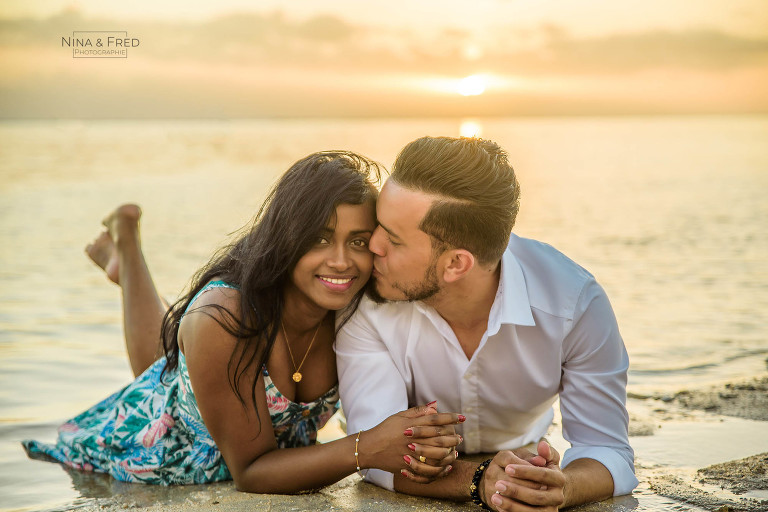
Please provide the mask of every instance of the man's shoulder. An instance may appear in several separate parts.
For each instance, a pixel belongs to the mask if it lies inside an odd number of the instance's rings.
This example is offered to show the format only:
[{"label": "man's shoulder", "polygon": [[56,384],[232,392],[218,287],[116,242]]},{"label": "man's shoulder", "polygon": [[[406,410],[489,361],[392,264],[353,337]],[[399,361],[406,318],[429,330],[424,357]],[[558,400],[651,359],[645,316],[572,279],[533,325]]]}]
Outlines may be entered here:
[{"label": "man's shoulder", "polygon": [[507,250],[512,252],[521,262],[549,267],[555,267],[559,269],[563,272],[573,274],[576,279],[586,279],[594,277],[588,271],[569,257],[551,245],[547,243],[533,239],[522,237],[512,234]]},{"label": "man's shoulder", "polygon": [[536,240],[520,237],[513,234],[507,249],[519,264],[527,286],[531,306],[557,316],[572,317],[575,305],[585,288],[596,283],[594,276],[582,266],[549,244]]},{"label": "man's shoulder", "polygon": [[378,303],[374,301],[367,296],[364,296],[361,301],[352,319],[357,319],[365,321],[373,325],[382,322],[389,324],[397,319],[407,318],[413,315],[414,303],[407,301],[389,301],[382,303]]}]

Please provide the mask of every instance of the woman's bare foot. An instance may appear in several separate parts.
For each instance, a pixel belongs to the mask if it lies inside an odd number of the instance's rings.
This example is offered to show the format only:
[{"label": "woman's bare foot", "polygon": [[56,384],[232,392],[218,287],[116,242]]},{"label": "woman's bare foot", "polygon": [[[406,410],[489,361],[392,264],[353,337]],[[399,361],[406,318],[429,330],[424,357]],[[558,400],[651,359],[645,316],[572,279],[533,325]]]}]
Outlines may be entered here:
[{"label": "woman's bare foot", "polygon": [[86,253],[98,266],[104,270],[108,278],[119,285],[119,252],[128,248],[140,251],[139,222],[142,213],[139,206],[132,204],[126,204],[120,206],[104,219],[102,223],[108,229],[86,247]]},{"label": "woman's bare foot", "polygon": [[142,212],[139,206],[134,204],[126,204],[120,206],[104,219],[102,223],[107,229],[109,233],[119,250],[123,249],[122,245],[139,245],[139,234],[138,230],[139,222]]},{"label": "woman's bare foot", "polygon": [[108,231],[104,231],[91,243],[86,246],[85,251],[92,261],[102,268],[110,280],[119,285],[119,260],[116,247]]}]

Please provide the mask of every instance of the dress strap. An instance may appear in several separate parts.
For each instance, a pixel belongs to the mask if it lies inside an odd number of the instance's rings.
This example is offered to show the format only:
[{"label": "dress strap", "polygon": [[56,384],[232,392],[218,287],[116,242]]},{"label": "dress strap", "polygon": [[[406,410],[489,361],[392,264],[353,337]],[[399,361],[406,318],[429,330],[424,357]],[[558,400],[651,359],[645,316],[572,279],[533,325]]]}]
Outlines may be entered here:
[{"label": "dress strap", "polygon": [[216,280],[208,283],[200,290],[196,293],[189,303],[182,317],[187,314],[190,308],[197,299],[204,293],[212,289],[217,288],[226,288],[238,290],[240,288],[220,280]]}]

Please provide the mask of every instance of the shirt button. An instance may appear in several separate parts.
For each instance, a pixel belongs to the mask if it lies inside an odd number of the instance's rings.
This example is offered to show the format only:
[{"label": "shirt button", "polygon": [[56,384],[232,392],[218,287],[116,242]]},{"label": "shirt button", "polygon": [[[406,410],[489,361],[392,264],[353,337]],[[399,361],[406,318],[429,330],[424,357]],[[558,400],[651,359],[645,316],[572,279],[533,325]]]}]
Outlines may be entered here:
[{"label": "shirt button", "polygon": [[302,411],[302,416],[304,417],[308,417],[310,414],[311,413],[309,409],[306,409]]}]

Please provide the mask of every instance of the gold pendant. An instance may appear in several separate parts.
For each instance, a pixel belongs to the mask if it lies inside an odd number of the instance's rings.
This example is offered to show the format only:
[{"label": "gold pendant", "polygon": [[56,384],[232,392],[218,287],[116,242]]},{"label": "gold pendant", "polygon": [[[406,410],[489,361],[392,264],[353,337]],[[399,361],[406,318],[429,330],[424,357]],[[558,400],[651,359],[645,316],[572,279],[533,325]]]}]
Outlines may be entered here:
[{"label": "gold pendant", "polygon": [[293,380],[298,383],[299,382],[302,380],[302,375],[301,373],[297,371],[292,376]]}]

